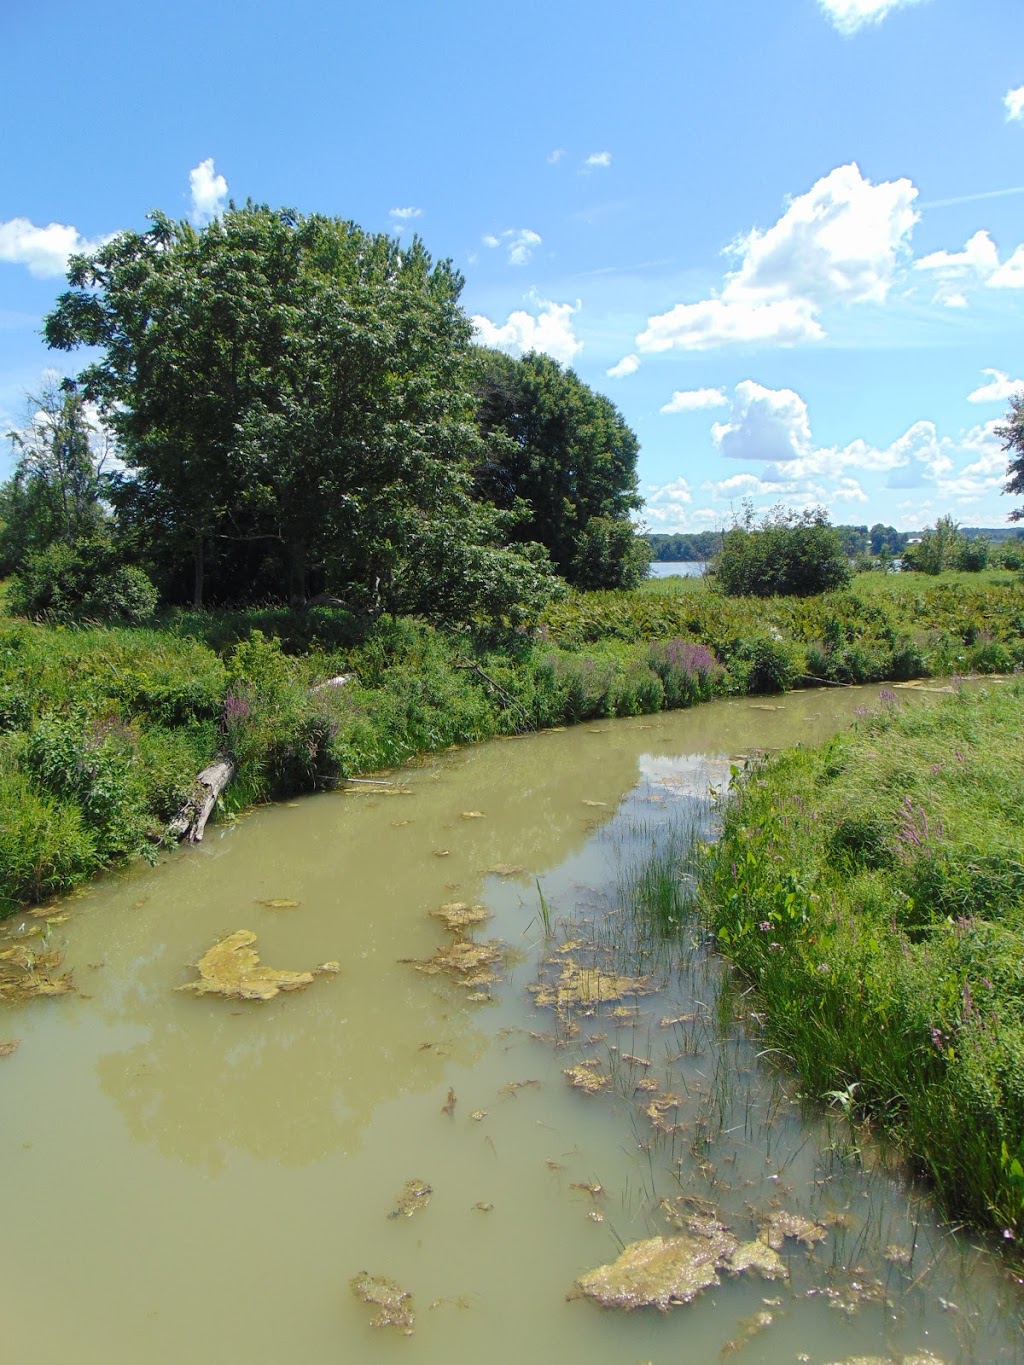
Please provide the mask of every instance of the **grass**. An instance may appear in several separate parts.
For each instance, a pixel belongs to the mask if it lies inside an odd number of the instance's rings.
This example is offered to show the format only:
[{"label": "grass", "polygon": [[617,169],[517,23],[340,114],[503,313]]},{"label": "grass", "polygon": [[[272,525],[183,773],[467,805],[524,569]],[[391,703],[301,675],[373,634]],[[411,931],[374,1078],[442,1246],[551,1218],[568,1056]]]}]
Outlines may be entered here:
[{"label": "grass", "polygon": [[768,1045],[786,1056],[815,1096],[843,1096],[847,1115],[875,1124],[931,1180],[950,1214],[996,1230],[1008,1240],[1024,1237],[1024,831],[1019,820],[1024,796],[1024,692],[1017,682],[969,696],[961,690],[934,705],[906,704],[884,691],[881,709],[817,751],[794,750],[757,766],[740,780],[725,815],[721,839],[709,849],[699,879],[698,903],[721,948],[756,990]]}]

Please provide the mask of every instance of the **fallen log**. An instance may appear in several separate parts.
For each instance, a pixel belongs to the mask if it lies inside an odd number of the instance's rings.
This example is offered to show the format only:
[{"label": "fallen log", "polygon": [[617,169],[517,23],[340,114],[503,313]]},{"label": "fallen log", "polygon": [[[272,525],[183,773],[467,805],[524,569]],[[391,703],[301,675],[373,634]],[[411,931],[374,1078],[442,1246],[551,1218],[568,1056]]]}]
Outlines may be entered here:
[{"label": "fallen log", "polygon": [[168,825],[168,837],[196,844],[202,841],[205,827],[219,795],[234,777],[237,767],[231,758],[222,756],[199,773],[195,780],[192,793],[179,813]]}]

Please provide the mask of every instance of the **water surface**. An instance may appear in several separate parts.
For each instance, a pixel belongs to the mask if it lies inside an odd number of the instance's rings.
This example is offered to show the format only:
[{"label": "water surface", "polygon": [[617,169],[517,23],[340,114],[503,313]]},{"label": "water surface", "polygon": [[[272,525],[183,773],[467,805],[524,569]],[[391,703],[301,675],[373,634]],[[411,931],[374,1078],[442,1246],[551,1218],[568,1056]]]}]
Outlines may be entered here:
[{"label": "water surface", "polygon": [[[6,1178],[2,1274],[6,1304],[3,1359],[23,1365],[312,1361],[586,1361],[590,1365],[709,1362],[738,1349],[746,1362],[826,1362],[929,1350],[942,1361],[1019,1361],[1021,1297],[995,1259],[942,1228],[925,1199],[880,1166],[841,1120],[805,1113],[794,1086],[760,1052],[750,1021],[720,1008],[721,968],[693,936],[673,955],[630,930],[621,895],[643,856],[681,824],[706,822],[709,790],[727,784],[730,765],[759,747],[820,741],[878,694],[844,689],[580,727],[448,753],[402,773],[403,790],[367,787],[259,811],[162,863],[97,883],[48,934],[64,944],[79,994],[0,1010],[0,1037],[22,1040],[0,1067],[0,1145]],[[728,1279],[685,1308],[623,1315],[564,1297],[580,1273],[614,1259],[623,1243],[671,1231],[689,1212],[713,1212],[747,1239],[778,1209],[804,1213],[828,1228],[814,1252],[786,1242],[787,1281]],[[215,939],[250,928],[265,962],[296,970],[335,958],[341,973],[262,1005],[175,993]],[[617,1018],[610,1007],[560,1020],[530,995],[542,965],[573,939],[629,969],[660,987]],[[426,959],[450,937],[428,911],[452,900],[485,903],[495,917],[476,934],[510,946],[503,975],[484,1001],[399,959]],[[347,1284],[362,1269],[390,1277],[416,1296],[416,1335],[374,1328]],[[591,1097],[569,1087],[563,1072],[588,1059],[613,1078],[608,1093]],[[388,1216],[408,1178],[431,1185],[430,1204],[411,1218]],[[681,1098],[660,1132],[644,1109],[667,1090]],[[756,1313],[771,1313],[772,1324],[741,1345]]]}]

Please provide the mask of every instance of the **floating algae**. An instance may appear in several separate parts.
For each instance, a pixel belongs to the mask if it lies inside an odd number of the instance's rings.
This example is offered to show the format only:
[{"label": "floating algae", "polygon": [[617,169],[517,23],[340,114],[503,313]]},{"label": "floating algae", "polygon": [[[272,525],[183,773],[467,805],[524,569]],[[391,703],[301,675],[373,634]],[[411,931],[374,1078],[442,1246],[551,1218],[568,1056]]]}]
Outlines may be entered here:
[{"label": "floating algae", "polygon": [[650,993],[650,984],[646,978],[635,978],[593,967],[587,967],[570,958],[556,965],[562,967],[558,978],[553,982],[543,981],[529,987],[538,1006],[554,1008],[558,1012],[579,1008],[586,1010],[596,1008],[599,1004],[619,1002],[623,996]]},{"label": "floating algae", "polygon": [[372,1276],[363,1270],[349,1281],[353,1294],[364,1302],[377,1306],[378,1310],[371,1319],[370,1325],[374,1327],[396,1326],[405,1336],[412,1336],[414,1329],[415,1315],[412,1295],[384,1276]]},{"label": "floating algae", "polygon": [[493,916],[481,905],[473,905],[463,902],[451,902],[443,904],[430,912],[433,917],[439,919],[453,932],[459,932],[486,921]]},{"label": "floating algae", "polygon": [[736,1273],[751,1271],[766,1279],[787,1278],[788,1271],[777,1251],[762,1240],[758,1239],[750,1242],[740,1244],[732,1254],[729,1261],[729,1269]]},{"label": "floating algae", "polygon": [[689,1303],[704,1289],[720,1283],[717,1272],[720,1261],[737,1243],[726,1237],[711,1239],[686,1236],[666,1238],[660,1236],[627,1245],[614,1263],[598,1267],[577,1279],[576,1284],[582,1294],[605,1306],[631,1310],[642,1307],[655,1307],[665,1313],[671,1306]]},{"label": "floating algae", "polygon": [[499,863],[484,869],[485,873],[493,874],[505,878],[516,876],[525,873],[526,869],[524,866],[515,864],[503,864]]},{"label": "floating algae", "polygon": [[61,959],[60,953],[54,950],[37,952],[19,944],[0,952],[0,1001],[19,1001],[38,996],[54,996],[74,992],[70,972],[60,976],[54,976],[55,969],[59,967]]},{"label": "floating algae", "polygon": [[255,903],[269,909],[286,909],[297,908],[302,904],[298,900],[287,898],[270,898],[268,899],[258,899]]},{"label": "floating algae", "polygon": [[741,1330],[738,1336],[727,1341],[723,1346],[720,1353],[720,1358],[724,1359],[738,1352],[758,1334],[772,1325],[775,1320],[774,1314],[765,1309],[755,1313],[738,1324]]},{"label": "floating algae", "polygon": [[387,1216],[393,1220],[401,1216],[411,1217],[417,1212],[426,1207],[432,1193],[432,1188],[427,1182],[416,1179],[411,1179],[406,1181],[399,1195],[394,1208]]},{"label": "floating algae", "polygon": [[[315,973],[278,970],[262,964],[252,945],[257,938],[253,932],[243,929],[214,944],[196,965],[201,979],[179,986],[175,989],[199,995],[216,994],[231,998],[266,1001],[283,991],[300,989],[312,983]],[[333,972],[337,970],[337,963],[323,963],[316,972]]]},{"label": "floating algae", "polygon": [[457,938],[450,946],[437,949],[433,957],[424,960],[404,959],[398,960],[413,966],[419,971],[429,975],[447,975],[458,985],[473,989],[493,983],[498,978],[493,969],[503,956],[504,945],[499,942],[481,944]]},{"label": "floating algae", "polygon": [[774,1250],[781,1250],[787,1238],[793,1238],[801,1242],[809,1248],[813,1248],[816,1243],[825,1239],[828,1233],[819,1223],[801,1216],[783,1211],[778,1211],[771,1214],[762,1230],[762,1236]]},{"label": "floating algae", "polygon": [[573,1087],[582,1090],[588,1094],[595,1094],[607,1089],[611,1082],[610,1075],[600,1072],[599,1068],[600,1064],[597,1060],[585,1060],[572,1067],[566,1068],[562,1071]]},{"label": "floating algae", "polygon": [[8,1041],[0,1041],[0,1058],[4,1058],[13,1054],[18,1048],[20,1040],[10,1040]]}]

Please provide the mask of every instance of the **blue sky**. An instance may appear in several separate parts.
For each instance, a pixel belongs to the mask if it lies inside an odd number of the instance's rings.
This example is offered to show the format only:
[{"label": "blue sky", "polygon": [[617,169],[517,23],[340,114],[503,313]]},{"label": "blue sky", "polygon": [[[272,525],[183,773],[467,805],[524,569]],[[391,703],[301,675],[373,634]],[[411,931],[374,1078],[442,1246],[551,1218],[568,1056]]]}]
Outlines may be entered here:
[{"label": "blue sky", "polygon": [[645,522],[654,531],[724,526],[742,503],[826,506],[834,521],[919,527],[948,512],[965,525],[1004,525],[1013,501],[1001,493],[1007,460],[993,431],[1024,380],[1024,4],[1011,0],[642,0],[630,8],[604,0],[522,0],[513,7],[458,0],[396,0],[384,7],[318,0],[181,1],[169,7],[110,0],[99,10],[56,0],[41,8],[7,7],[0,147],[0,430],[19,425],[47,366],[73,373],[77,359],[47,352],[38,330],[61,287],[65,255],[125,227],[144,228],[147,210],[208,219],[229,196],[350,217],[368,229],[420,234],[435,257],[451,256],[467,278],[463,301],[483,340],[509,349],[544,348],[615,402],[638,435]]}]

